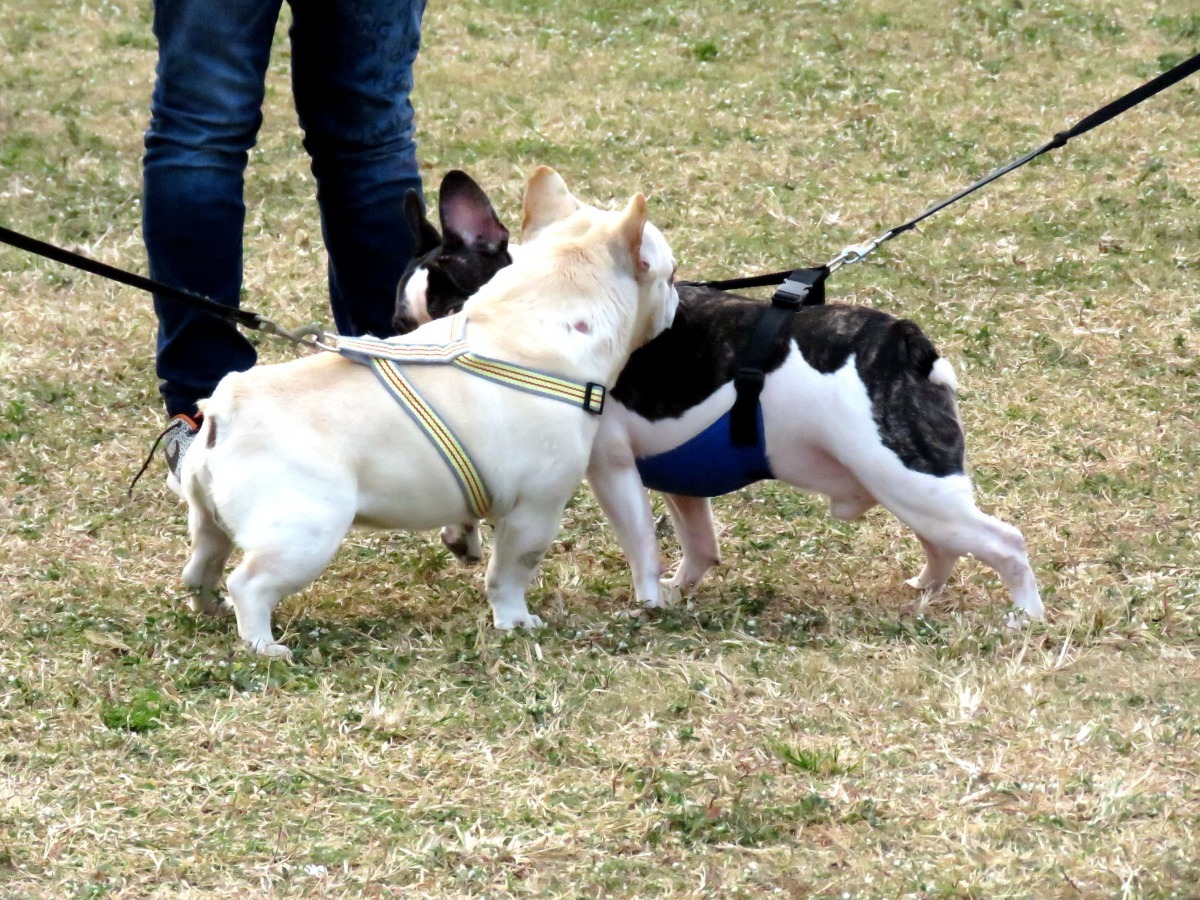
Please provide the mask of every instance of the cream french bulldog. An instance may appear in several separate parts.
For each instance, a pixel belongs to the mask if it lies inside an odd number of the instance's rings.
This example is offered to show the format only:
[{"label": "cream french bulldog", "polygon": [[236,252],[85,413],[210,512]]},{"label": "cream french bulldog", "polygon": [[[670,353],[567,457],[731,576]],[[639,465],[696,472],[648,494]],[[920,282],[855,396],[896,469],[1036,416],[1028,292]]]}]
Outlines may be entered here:
[{"label": "cream french bulldog", "polygon": [[[324,570],[351,526],[423,530],[473,519],[472,505],[442,451],[381,383],[372,368],[331,352],[226,376],[204,406],[205,422],[182,463],[182,491],[188,503],[192,555],[182,575],[198,610],[218,614],[233,609],[241,639],[258,653],[286,657],[290,651],[273,634],[270,615],[281,599],[308,586]],[[623,211],[604,212],[576,201],[555,171],[542,166],[529,178],[524,198],[524,219],[539,231],[514,265],[506,267],[462,307],[459,325],[470,352],[578,384],[611,386],[631,353],[670,325],[678,299],[673,286],[674,258],[662,234],[648,221],[645,197],[636,194]],[[410,385],[455,435],[489,492],[495,542],[486,576],[486,591],[497,629],[536,626],[542,621],[527,609],[525,594],[536,567],[559,530],[563,509],[584,475],[602,415],[586,404],[576,407],[488,380],[450,365],[415,365],[402,368]],[[229,601],[217,595],[225,563],[236,545],[245,555],[228,580]],[[402,338],[419,344],[427,331],[440,339],[444,322],[435,322]]]}]

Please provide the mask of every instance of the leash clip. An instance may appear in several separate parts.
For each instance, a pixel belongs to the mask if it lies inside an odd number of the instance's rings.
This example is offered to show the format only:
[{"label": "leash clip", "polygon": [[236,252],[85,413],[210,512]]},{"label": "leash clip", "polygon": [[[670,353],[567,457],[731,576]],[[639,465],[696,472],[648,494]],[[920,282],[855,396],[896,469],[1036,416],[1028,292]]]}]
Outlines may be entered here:
[{"label": "leash clip", "polygon": [[880,238],[861,243],[849,245],[840,252],[828,265],[831,271],[846,265],[850,265],[861,262],[871,253],[879,247],[882,242]]},{"label": "leash clip", "polygon": [[333,351],[337,349],[326,343],[327,334],[317,322],[291,329],[285,328],[271,320],[256,314],[257,328],[267,334],[278,336],[288,340],[298,345],[314,346],[322,350]]}]

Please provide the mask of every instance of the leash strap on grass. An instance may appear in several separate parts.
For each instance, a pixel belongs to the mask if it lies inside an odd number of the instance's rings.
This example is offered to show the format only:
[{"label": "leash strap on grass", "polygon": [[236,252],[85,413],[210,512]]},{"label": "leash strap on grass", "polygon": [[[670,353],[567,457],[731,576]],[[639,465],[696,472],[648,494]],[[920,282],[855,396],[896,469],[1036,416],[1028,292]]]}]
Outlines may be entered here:
[{"label": "leash strap on grass", "polygon": [[[1001,177],[1052,150],[1066,145],[1068,141],[1098,127],[1178,82],[1200,70],[1200,54],[1197,54],[1088,115],[1067,130],[1059,132],[1044,145],[1005,165],[948,198],[928,208],[912,219],[883,233],[872,241],[847,247],[826,265],[831,273],[844,265],[859,262],[884,243],[912,229],[922,221]],[[780,284],[791,275],[791,270],[743,278],[687,283],[722,290],[731,290]]]}]

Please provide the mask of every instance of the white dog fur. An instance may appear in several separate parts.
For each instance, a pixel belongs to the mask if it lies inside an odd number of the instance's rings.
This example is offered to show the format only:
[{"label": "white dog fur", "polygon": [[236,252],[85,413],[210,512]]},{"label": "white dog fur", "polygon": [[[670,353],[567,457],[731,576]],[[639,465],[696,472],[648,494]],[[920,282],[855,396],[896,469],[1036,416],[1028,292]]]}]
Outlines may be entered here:
[{"label": "white dog fur", "polygon": [[[436,450],[366,367],[332,354],[321,355],[226,376],[204,407],[205,421],[182,466],[182,490],[187,501],[193,553],[183,575],[199,610],[215,614],[234,609],[241,639],[258,653],[285,657],[290,652],[272,634],[271,612],[282,598],[307,586],[322,572],[351,526],[429,530],[470,516],[456,481]],[[501,273],[465,305],[468,344],[475,352],[579,380],[611,385],[632,351],[670,325],[678,299],[672,284],[674,260],[663,235],[647,221],[645,200],[639,193],[622,212],[605,212],[578,203],[554,171],[542,166],[529,179],[524,200],[525,222],[540,235],[525,247],[520,261]],[[491,383],[450,367],[422,365],[405,373],[458,433],[492,493],[495,536],[485,587],[497,629],[539,625],[524,596],[536,566],[558,532],[564,507],[583,477],[600,418],[583,410]],[[246,554],[228,580],[231,604],[216,593],[224,565],[235,544]]]}]

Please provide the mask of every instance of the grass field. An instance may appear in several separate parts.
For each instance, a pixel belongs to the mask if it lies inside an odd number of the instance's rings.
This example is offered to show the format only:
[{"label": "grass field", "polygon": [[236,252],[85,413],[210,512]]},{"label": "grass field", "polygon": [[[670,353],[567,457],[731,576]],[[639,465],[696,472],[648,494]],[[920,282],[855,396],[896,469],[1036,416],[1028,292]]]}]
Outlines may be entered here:
[{"label": "grass field", "polygon": [[[1002,628],[1007,598],[990,570],[965,560],[946,597],[922,610],[902,582],[919,568],[919,545],[881,510],[852,525],[827,519],[822,503],[768,482],[716,501],[726,561],[687,605],[646,621],[615,616],[633,604],[625,562],[591,495],[581,487],[529,599],[548,625],[531,635],[493,632],[476,572],[457,567],[432,534],[353,534],[320,582],[282,605],[275,618],[297,658],[291,667],[243,655],[229,621],[201,621],[187,609],[179,576],[187,554],[184,507],[163,488],[161,462],[130,500],[125,489],[163,423],[153,371],[153,320],[147,296],[0,247],[0,896],[739,896],[1200,897],[1200,551],[1196,538],[1200,330],[1200,78],[1193,78],[937,217],[831,281],[831,300],[869,304],[917,320],[956,366],[980,505],[1024,530],[1050,618],[1017,634]],[[1200,17],[1191,3],[1063,0],[692,3],[480,0],[429,6],[417,75],[420,152],[430,194],[448,167],[468,169],[515,228],[523,177],[540,162],[556,166],[580,196],[608,206],[644,190],[688,277],[720,277],[825,261],[845,245],[878,234],[1199,49]],[[140,158],[155,57],[148,2],[7,0],[0,7],[0,223],[144,273],[139,225]],[[247,306],[287,323],[328,319],[323,252],[312,187],[291,108],[284,21],[271,67],[266,121],[248,173]],[[288,359],[290,349],[265,342],[263,359]]]}]

